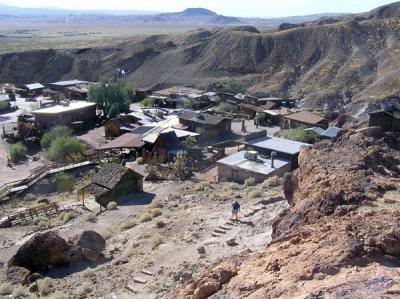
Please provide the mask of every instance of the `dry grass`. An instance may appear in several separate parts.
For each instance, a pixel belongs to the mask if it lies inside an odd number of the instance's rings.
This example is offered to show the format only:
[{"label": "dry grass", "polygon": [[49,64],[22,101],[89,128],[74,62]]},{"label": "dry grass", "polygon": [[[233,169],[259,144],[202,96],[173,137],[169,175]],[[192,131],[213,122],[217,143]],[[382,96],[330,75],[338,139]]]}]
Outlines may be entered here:
[{"label": "dry grass", "polygon": [[105,265],[100,265],[94,268],[89,268],[85,269],[82,273],[82,275],[84,278],[88,278],[92,276],[97,272],[103,270],[105,267]]},{"label": "dry grass", "polygon": [[142,214],[141,215],[139,219],[140,222],[142,223],[151,221],[153,218],[152,214],[149,212],[146,211]]},{"label": "dry grass", "polygon": [[194,190],[197,191],[208,191],[213,189],[212,185],[210,183],[204,182],[202,183],[198,183],[200,184],[195,185]]},{"label": "dry grass", "polygon": [[5,282],[0,285],[0,295],[9,295],[13,292],[13,288],[14,288],[13,284],[9,283],[10,282]]},{"label": "dry grass", "polygon": [[254,186],[256,182],[256,179],[253,177],[251,177],[247,179],[244,182],[244,186],[247,187]]},{"label": "dry grass", "polygon": [[115,230],[111,227],[105,227],[107,228],[102,228],[99,232],[99,233],[105,240],[109,240],[110,238],[114,236],[115,232]]},{"label": "dry grass", "polygon": [[159,246],[164,243],[164,241],[161,235],[160,234],[156,234],[152,236],[149,241],[150,246],[152,250],[156,249]]},{"label": "dry grass", "polygon": [[95,213],[89,213],[85,216],[85,220],[89,222],[94,222],[97,218]]},{"label": "dry grass", "polygon": [[228,183],[224,184],[224,188],[223,186],[224,191],[240,190],[238,189],[240,189],[240,185],[236,183],[232,182],[230,183]]},{"label": "dry grass", "polygon": [[157,220],[156,224],[157,228],[164,228],[166,225],[166,223],[162,220]]},{"label": "dry grass", "polygon": [[114,202],[109,202],[107,205],[107,210],[112,210],[116,209],[118,205],[117,204],[117,203],[113,201]]},{"label": "dry grass", "polygon": [[60,291],[58,291],[44,298],[49,299],[64,299],[71,298],[69,297],[64,293]]},{"label": "dry grass", "polygon": [[253,190],[248,193],[248,197],[252,199],[255,198],[259,198],[263,195],[262,194],[259,190]]},{"label": "dry grass", "polygon": [[38,280],[38,289],[41,295],[47,295],[49,292],[52,285],[52,282],[51,278],[47,277],[46,278]]},{"label": "dry grass", "polygon": [[151,209],[151,214],[153,218],[158,217],[162,215],[162,213],[161,209],[157,208],[152,210]]},{"label": "dry grass", "polygon": [[84,282],[81,286],[76,289],[76,294],[81,297],[90,292],[91,292],[92,288],[92,284],[88,282]]},{"label": "dry grass", "polygon": [[21,286],[17,286],[19,287],[14,288],[12,292],[12,298],[25,298],[31,295],[28,288]]},{"label": "dry grass", "polygon": [[126,219],[124,222],[120,223],[118,227],[121,231],[130,229],[136,226],[137,224],[135,220],[133,219]]},{"label": "dry grass", "polygon": [[282,185],[282,180],[281,178],[277,176],[273,176],[268,178],[260,185],[263,189],[272,187],[276,187]]},{"label": "dry grass", "polygon": [[57,220],[60,220],[58,221],[62,223],[60,224],[65,224],[69,222],[77,217],[77,213],[74,211],[69,211],[65,212],[62,212],[62,213],[58,215]]}]

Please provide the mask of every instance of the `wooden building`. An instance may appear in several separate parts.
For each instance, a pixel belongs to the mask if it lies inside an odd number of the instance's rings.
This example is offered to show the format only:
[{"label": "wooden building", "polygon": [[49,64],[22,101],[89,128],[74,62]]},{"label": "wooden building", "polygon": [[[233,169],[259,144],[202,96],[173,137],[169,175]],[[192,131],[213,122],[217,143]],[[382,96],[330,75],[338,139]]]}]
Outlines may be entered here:
[{"label": "wooden building", "polygon": [[84,188],[85,192],[93,195],[97,203],[99,203],[102,207],[106,207],[108,203],[114,201],[118,203],[121,198],[125,195],[128,195],[135,192],[143,192],[143,175],[129,168],[115,164],[109,163],[103,165],[97,174],[93,178],[90,185]]},{"label": "wooden building", "polygon": [[377,126],[381,127],[384,131],[387,131],[400,132],[400,106],[394,105],[392,105],[392,106],[386,109],[372,112],[369,116],[369,126]]},{"label": "wooden building", "polygon": [[117,118],[107,121],[104,126],[105,134],[106,139],[107,138],[115,138],[120,136],[126,133],[130,133],[137,127],[130,123],[118,118]]},{"label": "wooden building", "polygon": [[81,85],[87,85],[91,82],[74,79],[75,80],[60,81],[52,83],[49,84],[49,86],[52,90],[57,91],[66,92],[67,88],[68,88]]},{"label": "wooden building", "polygon": [[170,131],[168,132],[159,134],[157,138],[154,143],[145,143],[143,154],[143,158],[145,162],[148,162],[155,158],[160,159],[161,163],[171,162],[178,152],[178,151],[185,150],[174,131]]},{"label": "wooden building", "polygon": [[152,90],[150,89],[136,89],[135,93],[136,97],[137,102],[138,101],[141,101],[148,97],[152,94]]},{"label": "wooden building", "polygon": [[207,139],[224,136],[231,133],[231,119],[221,117],[205,113],[197,112],[187,112],[179,116],[179,122],[189,130],[189,131],[198,133],[202,136],[199,137],[203,139]]},{"label": "wooden building", "polygon": [[329,123],[327,119],[326,119],[322,116],[306,111],[302,111],[300,112],[299,112],[283,116],[283,124],[282,124],[284,129],[290,129],[295,128],[300,126],[311,127],[315,127],[317,126],[325,129],[328,127]]},{"label": "wooden building", "polygon": [[10,109],[11,108],[10,99],[9,95],[7,94],[0,94],[0,111],[5,111]]},{"label": "wooden building", "polygon": [[31,83],[33,84],[19,85],[17,86],[16,93],[20,95],[22,97],[34,97],[40,95],[45,88],[45,86],[39,83]]},{"label": "wooden building", "polygon": [[77,122],[88,123],[96,121],[96,103],[80,102],[73,102],[64,104],[53,106],[37,110],[32,112],[35,117],[35,122],[38,129],[42,129],[46,130],[58,125],[65,125],[69,126]]}]

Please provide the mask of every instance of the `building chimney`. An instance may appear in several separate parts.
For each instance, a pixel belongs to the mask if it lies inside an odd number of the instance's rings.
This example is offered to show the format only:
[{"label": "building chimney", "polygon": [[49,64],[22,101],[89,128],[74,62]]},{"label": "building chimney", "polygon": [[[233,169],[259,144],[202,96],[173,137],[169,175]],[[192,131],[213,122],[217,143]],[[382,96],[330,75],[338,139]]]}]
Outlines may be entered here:
[{"label": "building chimney", "polygon": [[271,154],[271,168],[276,168],[274,166],[275,158],[277,155],[277,154],[274,150]]}]

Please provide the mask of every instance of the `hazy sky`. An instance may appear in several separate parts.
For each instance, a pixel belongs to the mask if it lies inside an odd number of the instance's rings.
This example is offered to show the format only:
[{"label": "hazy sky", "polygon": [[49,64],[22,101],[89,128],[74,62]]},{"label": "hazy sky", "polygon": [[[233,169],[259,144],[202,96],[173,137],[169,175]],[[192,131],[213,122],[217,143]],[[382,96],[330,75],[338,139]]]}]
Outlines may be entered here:
[{"label": "hazy sky", "polygon": [[0,3],[16,6],[27,7],[58,7],[72,9],[96,9],[123,10],[127,9],[136,10],[169,11],[180,11],[189,7],[204,7],[215,11],[221,14],[233,16],[258,16],[263,17],[270,16],[274,17],[281,16],[286,16],[301,15],[328,12],[364,12],[379,6],[393,2],[395,0],[299,0],[0,0]]}]

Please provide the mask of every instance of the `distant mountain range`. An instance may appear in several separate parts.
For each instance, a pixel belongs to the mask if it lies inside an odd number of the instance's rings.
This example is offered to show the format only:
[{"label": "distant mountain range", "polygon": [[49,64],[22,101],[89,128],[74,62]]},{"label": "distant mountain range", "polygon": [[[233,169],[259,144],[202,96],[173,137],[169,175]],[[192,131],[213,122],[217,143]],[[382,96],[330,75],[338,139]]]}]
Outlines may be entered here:
[{"label": "distant mountain range", "polygon": [[299,16],[275,18],[250,18],[236,17],[220,15],[210,10],[203,8],[189,8],[181,12],[169,13],[163,13],[147,11],[125,10],[69,10],[57,8],[24,8],[5,5],[0,3],[0,19],[13,20],[18,20],[24,18],[24,21],[30,20],[36,22],[60,22],[59,16],[68,16],[69,22],[82,23],[104,22],[129,23],[136,23],[140,22],[151,23],[179,23],[202,24],[225,25],[253,25],[278,26],[282,23],[294,23],[294,24],[313,21],[323,17],[329,17],[338,16],[342,14],[329,13]]}]

